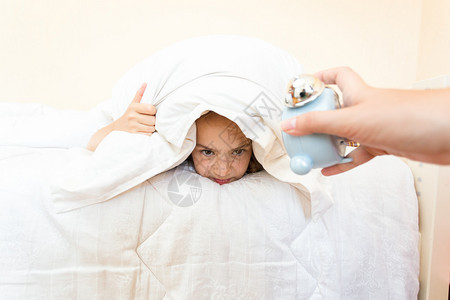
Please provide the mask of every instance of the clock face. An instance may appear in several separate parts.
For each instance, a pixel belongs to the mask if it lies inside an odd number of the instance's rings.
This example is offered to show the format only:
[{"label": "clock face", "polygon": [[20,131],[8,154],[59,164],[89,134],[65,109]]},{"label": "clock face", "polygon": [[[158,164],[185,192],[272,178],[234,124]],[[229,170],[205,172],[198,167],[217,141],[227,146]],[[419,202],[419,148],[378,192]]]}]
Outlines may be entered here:
[{"label": "clock face", "polygon": [[297,107],[302,106],[314,100],[321,95],[325,87],[324,83],[311,75],[303,74],[295,77],[290,81],[288,85],[288,89],[286,94],[285,101],[286,106],[291,107]]}]

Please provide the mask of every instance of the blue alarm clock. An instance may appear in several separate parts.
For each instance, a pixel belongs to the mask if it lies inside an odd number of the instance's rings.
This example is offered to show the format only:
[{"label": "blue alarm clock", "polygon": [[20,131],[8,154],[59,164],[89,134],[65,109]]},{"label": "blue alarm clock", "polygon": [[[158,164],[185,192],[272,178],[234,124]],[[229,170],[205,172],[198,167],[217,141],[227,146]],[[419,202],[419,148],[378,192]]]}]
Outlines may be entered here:
[{"label": "blue alarm clock", "polygon": [[[346,158],[345,155],[347,143],[346,139],[335,136],[324,134],[314,134],[303,136],[292,136],[282,131],[284,145],[290,158],[290,167],[293,172],[300,175],[307,174],[312,168],[323,168],[337,164],[351,162],[351,158]],[[323,82],[311,75],[303,74],[293,78],[288,85],[288,90],[285,99],[285,106],[282,117],[283,120],[291,118],[308,112],[339,109],[340,107],[339,97],[333,89],[326,87]]]}]

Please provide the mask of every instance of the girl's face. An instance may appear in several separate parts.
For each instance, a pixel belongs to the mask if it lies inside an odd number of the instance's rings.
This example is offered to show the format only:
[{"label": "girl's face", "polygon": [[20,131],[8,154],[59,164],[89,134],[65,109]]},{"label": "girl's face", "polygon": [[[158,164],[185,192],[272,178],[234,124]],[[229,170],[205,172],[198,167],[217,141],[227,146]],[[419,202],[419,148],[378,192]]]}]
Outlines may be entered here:
[{"label": "girl's face", "polygon": [[197,131],[197,143],[192,154],[193,163],[197,173],[212,180],[221,185],[240,179],[245,173],[248,167],[252,152],[251,140],[247,138],[236,124],[228,119],[213,112],[211,112],[201,117],[196,121]]}]

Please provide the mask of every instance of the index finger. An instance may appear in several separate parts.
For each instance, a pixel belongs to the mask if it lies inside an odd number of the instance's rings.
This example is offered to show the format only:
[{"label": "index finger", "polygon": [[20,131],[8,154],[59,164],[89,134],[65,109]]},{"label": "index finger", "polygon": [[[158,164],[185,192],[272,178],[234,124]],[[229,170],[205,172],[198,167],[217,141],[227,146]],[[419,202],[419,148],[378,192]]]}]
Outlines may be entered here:
[{"label": "index finger", "polygon": [[326,84],[336,84],[341,90],[344,94],[348,90],[358,88],[367,85],[364,81],[354,70],[349,67],[336,67],[338,68],[333,68],[321,71],[314,74],[315,76]]},{"label": "index finger", "polygon": [[141,86],[136,93],[134,98],[133,99],[131,103],[140,103],[141,100],[146,89],[147,85],[148,84],[144,82]]},{"label": "index finger", "polygon": [[342,68],[331,68],[333,69],[328,69],[320,71],[321,72],[317,72],[313,75],[316,77],[320,80],[326,84],[336,84],[336,79],[338,74],[341,69]]},{"label": "index finger", "polygon": [[137,107],[135,108],[138,113],[146,115],[155,115],[156,113],[156,107],[153,105],[145,103],[139,103],[141,104],[135,106]]},{"label": "index finger", "polygon": [[349,67],[337,67],[318,72],[314,75],[326,84],[337,84],[340,88],[344,87],[346,82],[362,82],[361,78],[354,70]]}]

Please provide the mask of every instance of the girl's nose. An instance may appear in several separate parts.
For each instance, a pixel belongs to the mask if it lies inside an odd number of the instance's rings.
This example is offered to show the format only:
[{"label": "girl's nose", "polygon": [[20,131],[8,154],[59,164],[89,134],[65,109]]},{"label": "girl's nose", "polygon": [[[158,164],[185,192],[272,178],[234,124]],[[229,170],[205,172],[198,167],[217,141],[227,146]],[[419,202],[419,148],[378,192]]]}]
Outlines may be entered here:
[{"label": "girl's nose", "polygon": [[218,159],[218,160],[215,165],[215,172],[218,177],[225,177],[230,174],[231,168],[230,163],[225,159]]}]

